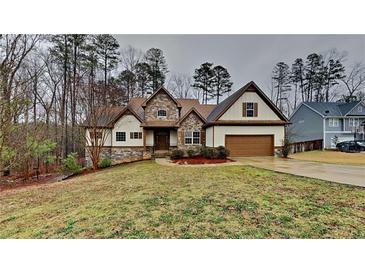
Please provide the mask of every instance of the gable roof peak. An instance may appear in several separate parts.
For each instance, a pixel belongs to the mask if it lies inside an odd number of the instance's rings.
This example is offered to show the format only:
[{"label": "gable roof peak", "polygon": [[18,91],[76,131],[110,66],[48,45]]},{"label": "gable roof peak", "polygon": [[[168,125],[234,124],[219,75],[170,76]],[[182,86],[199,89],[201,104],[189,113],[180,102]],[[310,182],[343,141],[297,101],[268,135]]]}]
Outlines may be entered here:
[{"label": "gable roof peak", "polygon": [[250,87],[254,88],[256,92],[261,98],[276,114],[282,120],[288,122],[288,120],[285,116],[278,108],[267,96],[258,86],[254,81],[250,81],[231,95],[224,100],[219,104],[217,106],[211,113],[208,117],[208,122],[216,121],[235,103]]},{"label": "gable roof peak", "polygon": [[142,108],[146,107],[147,103],[160,92],[164,92],[165,93],[174,101],[178,108],[181,108],[181,106],[177,99],[173,97],[171,93],[163,86],[161,86],[153,92],[144,102],[142,105]]}]

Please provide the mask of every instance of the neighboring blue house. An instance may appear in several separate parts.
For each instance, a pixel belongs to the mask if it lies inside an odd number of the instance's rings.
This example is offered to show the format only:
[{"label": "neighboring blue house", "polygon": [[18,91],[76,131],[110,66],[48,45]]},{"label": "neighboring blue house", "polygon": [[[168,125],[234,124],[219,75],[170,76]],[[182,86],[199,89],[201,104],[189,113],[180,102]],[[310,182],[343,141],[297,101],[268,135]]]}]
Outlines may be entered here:
[{"label": "neighboring blue house", "polygon": [[360,101],[356,102],[347,103],[339,102],[305,102],[301,103],[291,116],[290,119],[291,125],[289,125],[288,133],[291,143],[296,144],[295,150],[305,150],[318,148],[318,146],[325,149],[331,149],[335,148],[338,142],[357,139],[364,139],[365,123],[365,103]]}]

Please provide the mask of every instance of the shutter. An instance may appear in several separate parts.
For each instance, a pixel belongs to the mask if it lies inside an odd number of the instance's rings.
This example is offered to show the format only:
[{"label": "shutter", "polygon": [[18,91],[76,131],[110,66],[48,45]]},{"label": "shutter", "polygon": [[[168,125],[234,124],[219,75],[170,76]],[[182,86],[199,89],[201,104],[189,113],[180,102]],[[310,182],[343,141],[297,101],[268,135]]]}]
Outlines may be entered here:
[{"label": "shutter", "polygon": [[130,139],[133,139],[133,132],[130,132]]},{"label": "shutter", "polygon": [[258,115],[258,103],[254,103],[253,106],[254,104],[254,117],[257,117]]},{"label": "shutter", "polygon": [[247,116],[247,103],[243,103],[243,112],[242,116],[245,117]]},{"label": "shutter", "polygon": [[201,131],[200,134],[200,141],[201,145],[205,146],[206,142],[206,136],[205,131]]}]

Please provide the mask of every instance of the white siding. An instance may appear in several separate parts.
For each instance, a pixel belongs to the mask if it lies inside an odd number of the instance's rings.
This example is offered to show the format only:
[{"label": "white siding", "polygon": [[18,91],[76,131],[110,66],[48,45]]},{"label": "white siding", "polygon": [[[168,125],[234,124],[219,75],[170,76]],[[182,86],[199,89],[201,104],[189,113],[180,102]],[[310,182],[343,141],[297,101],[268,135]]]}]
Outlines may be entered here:
[{"label": "white siding", "polygon": [[175,130],[170,130],[170,146],[177,146],[177,131]]},{"label": "white siding", "polygon": [[[103,138],[104,142],[103,146],[111,146],[111,130],[109,129],[103,129],[102,131],[104,136]],[[90,145],[90,130],[93,130],[91,129],[86,129],[86,133],[85,131],[86,137],[86,144],[89,145]]]},{"label": "white siding", "polygon": [[[282,146],[282,142],[284,138],[284,134],[285,130],[284,126],[214,126],[214,145],[215,147],[220,146],[225,146],[225,135],[274,135],[274,146]],[[210,132],[207,136],[212,134]],[[211,146],[212,145],[207,144],[207,146]],[[207,137],[210,139],[213,137]]]},{"label": "white siding", "polygon": [[146,146],[153,146],[154,144],[154,134],[153,130],[146,130]]},{"label": "white siding", "polygon": [[[275,113],[261,98],[256,92],[247,91],[218,119],[221,120],[281,120]],[[251,102],[258,103],[258,117],[243,117],[243,102]]]},{"label": "white siding", "polygon": [[206,146],[211,147],[213,146],[213,127],[210,127],[206,128]]},{"label": "white siding", "polygon": [[[142,135],[142,139],[130,139],[130,132],[143,132],[143,130],[140,126],[141,124],[139,120],[133,115],[123,115],[115,124],[114,129],[113,127],[112,142],[113,146],[143,146],[143,137]],[[126,141],[124,142],[120,141],[116,141],[116,132],[126,132]]]}]

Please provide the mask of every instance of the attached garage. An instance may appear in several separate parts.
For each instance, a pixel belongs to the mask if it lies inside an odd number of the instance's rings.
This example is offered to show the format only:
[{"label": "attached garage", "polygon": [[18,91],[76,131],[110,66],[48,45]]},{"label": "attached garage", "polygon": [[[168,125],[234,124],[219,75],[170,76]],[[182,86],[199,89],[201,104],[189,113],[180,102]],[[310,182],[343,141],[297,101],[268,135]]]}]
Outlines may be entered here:
[{"label": "attached garage", "polygon": [[230,155],[235,157],[240,156],[274,156],[274,135],[225,135],[225,147],[230,151]]}]

